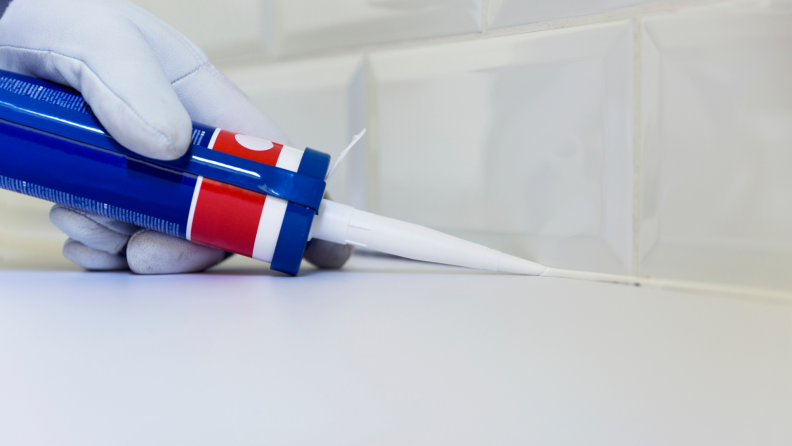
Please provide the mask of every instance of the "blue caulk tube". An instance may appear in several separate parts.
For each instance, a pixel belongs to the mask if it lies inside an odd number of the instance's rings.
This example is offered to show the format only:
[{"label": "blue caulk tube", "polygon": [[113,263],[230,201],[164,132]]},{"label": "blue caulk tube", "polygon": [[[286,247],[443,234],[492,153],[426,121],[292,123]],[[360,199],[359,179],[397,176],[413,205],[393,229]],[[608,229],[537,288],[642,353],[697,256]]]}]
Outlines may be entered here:
[{"label": "blue caulk tube", "polygon": [[314,237],[338,243],[355,245],[408,258],[486,270],[538,275],[548,270],[543,266],[521,259],[423,227],[361,211],[323,198],[330,156],[311,149],[299,150],[272,142],[197,123],[193,124],[192,145],[182,158],[172,161],[152,160],[125,149],[106,132],[77,91],[23,75],[0,70],[0,187],[10,190],[251,257],[270,263],[271,269],[294,275],[298,273],[306,243]]}]

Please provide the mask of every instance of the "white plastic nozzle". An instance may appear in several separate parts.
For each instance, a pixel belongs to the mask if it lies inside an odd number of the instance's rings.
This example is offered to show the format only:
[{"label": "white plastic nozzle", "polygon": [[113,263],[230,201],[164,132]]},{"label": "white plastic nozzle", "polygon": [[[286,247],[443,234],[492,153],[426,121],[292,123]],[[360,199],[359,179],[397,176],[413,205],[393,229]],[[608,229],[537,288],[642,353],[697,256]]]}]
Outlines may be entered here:
[{"label": "white plastic nozzle", "polygon": [[411,259],[465,267],[482,270],[531,275],[540,275],[547,270],[545,266],[516,257],[421,226],[357,210],[352,207],[324,199],[319,212],[312,225],[310,238],[316,238],[342,244],[351,244]]}]

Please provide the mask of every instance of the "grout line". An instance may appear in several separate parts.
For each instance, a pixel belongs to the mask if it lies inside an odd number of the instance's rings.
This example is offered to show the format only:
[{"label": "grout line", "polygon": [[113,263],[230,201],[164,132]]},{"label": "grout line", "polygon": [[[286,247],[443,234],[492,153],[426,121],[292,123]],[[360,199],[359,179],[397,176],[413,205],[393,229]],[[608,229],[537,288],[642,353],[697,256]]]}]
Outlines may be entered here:
[{"label": "grout line", "polygon": [[633,250],[632,275],[639,276],[640,270],[641,211],[642,173],[641,167],[642,149],[642,68],[642,19],[637,17],[633,19],[634,31],[634,93],[633,130],[634,143],[633,152],[633,193]]},{"label": "grout line", "polygon": [[367,186],[367,194],[366,198],[368,211],[379,214],[380,212],[380,163],[379,124],[378,95],[376,88],[376,79],[368,55],[364,57],[365,68],[364,79],[366,116],[365,117],[367,129],[367,164],[366,168]]},{"label": "grout line", "polygon": [[482,0],[482,31],[455,35],[412,39],[398,41],[368,44],[321,50],[303,53],[273,56],[262,53],[232,56],[227,58],[218,56],[212,57],[212,61],[219,66],[227,67],[253,64],[272,65],[285,62],[349,55],[357,55],[380,51],[417,48],[425,46],[468,41],[484,38],[493,38],[597,24],[630,19],[641,18],[645,15],[666,12],[675,12],[680,10],[733,1],[734,0],[691,0],[683,2],[675,1],[663,1],[616,9],[600,13],[547,21],[492,30],[487,25],[490,0]]},{"label": "grout line", "polygon": [[280,7],[276,2],[264,1],[260,3],[262,18],[262,28],[267,28],[261,30],[262,36],[262,40],[265,50],[274,55],[280,54],[280,47],[281,23],[279,11]]},{"label": "grout line", "polygon": [[489,31],[488,27],[489,11],[489,6],[490,0],[482,0],[481,5],[481,33],[482,37],[487,36]]},{"label": "grout line", "polygon": [[582,271],[567,270],[551,268],[545,277],[610,283],[660,289],[667,289],[679,291],[704,293],[709,294],[726,295],[753,300],[764,300],[788,305],[792,305],[792,292],[775,289],[727,284],[656,278],[650,277],[640,277]]},{"label": "grout line", "polygon": [[647,14],[670,12],[675,12],[682,9],[699,7],[717,3],[723,3],[733,0],[691,0],[686,2],[670,1],[663,1],[616,9],[594,14],[552,20],[516,26],[490,31],[490,36],[495,37],[544,31],[623,20],[639,18]]}]

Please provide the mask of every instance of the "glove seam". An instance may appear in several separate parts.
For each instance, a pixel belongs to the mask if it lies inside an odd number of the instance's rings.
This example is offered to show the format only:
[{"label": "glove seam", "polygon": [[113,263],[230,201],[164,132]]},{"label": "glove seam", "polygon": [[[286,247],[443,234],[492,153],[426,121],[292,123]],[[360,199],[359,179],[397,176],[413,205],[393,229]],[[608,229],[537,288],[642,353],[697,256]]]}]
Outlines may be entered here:
[{"label": "glove seam", "polygon": [[247,95],[235,84],[231,81],[219,71],[216,67],[212,66],[212,74],[221,81],[239,93],[244,97],[247,98]]},{"label": "glove seam", "polygon": [[[163,25],[163,30],[178,40],[192,53],[195,58],[197,63],[202,64],[208,62],[208,57],[203,53],[201,49],[183,34],[164,21],[155,16],[158,22]],[[146,35],[138,25],[136,21],[125,13],[123,14],[138,30],[147,42],[148,44],[149,41]],[[153,45],[149,47],[153,49]],[[145,10],[136,5],[139,8]]]},{"label": "glove seam", "polygon": [[238,93],[243,97],[249,100],[248,96],[235,84],[218,70],[215,66],[210,64],[210,72],[213,76],[226,85]]},{"label": "glove seam", "polygon": [[[178,39],[192,54],[196,61],[199,65],[186,74],[179,77],[170,83],[172,84],[189,75],[203,66],[209,63],[209,59],[194,48],[194,44],[182,34],[170,26],[164,26],[163,29],[171,35],[171,37]],[[127,21],[135,27],[140,35],[146,42],[151,50],[155,49],[149,38],[147,35],[134,19],[127,15],[123,14]]]},{"label": "glove seam", "polygon": [[174,86],[178,83],[193,75],[204,68],[211,66],[211,61],[207,61],[196,67],[187,73],[177,78],[170,83]]},{"label": "glove seam", "polygon": [[98,79],[99,83],[110,92],[116,98],[120,101],[147,127],[159,135],[164,140],[169,150],[175,155],[179,155],[177,151],[170,140],[165,133],[150,124],[139,112],[107,85],[104,81],[90,66],[90,65],[81,59],[48,49],[42,49],[25,47],[5,44],[0,46],[0,50],[6,49],[28,51],[55,55],[76,61],[80,63],[94,76]]}]

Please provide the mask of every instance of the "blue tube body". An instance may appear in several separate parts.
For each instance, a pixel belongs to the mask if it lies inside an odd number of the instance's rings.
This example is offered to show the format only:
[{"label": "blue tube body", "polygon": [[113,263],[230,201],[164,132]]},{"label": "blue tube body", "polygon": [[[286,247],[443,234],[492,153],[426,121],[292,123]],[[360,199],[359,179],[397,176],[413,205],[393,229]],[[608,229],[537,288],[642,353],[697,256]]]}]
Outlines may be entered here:
[{"label": "blue tube body", "polygon": [[113,218],[178,237],[185,238],[188,215],[197,177],[172,171],[109,151],[101,150],[60,137],[0,120],[0,187],[77,209]]},{"label": "blue tube body", "polygon": [[[276,231],[277,244],[271,257],[270,268],[293,275],[297,273],[313,219],[325,188],[324,179],[330,156],[308,149],[302,152],[298,168],[289,170],[209,149],[210,141],[221,130],[194,122],[192,147],[184,157],[174,161],[161,161],[146,159],[123,148],[104,130],[80,95],[74,90],[27,76],[0,71],[0,187],[77,209],[113,218],[181,238],[189,238],[196,212],[196,200],[203,184],[213,180],[243,199],[229,196],[227,213],[234,214],[236,208],[259,196],[263,200],[283,200],[285,212]],[[197,241],[252,256],[253,246],[248,250],[223,241],[235,232],[235,227],[213,225],[213,220],[226,217],[214,216],[209,209],[200,212],[208,215],[210,230],[229,232]],[[235,222],[258,217],[230,215],[229,221]]]}]

